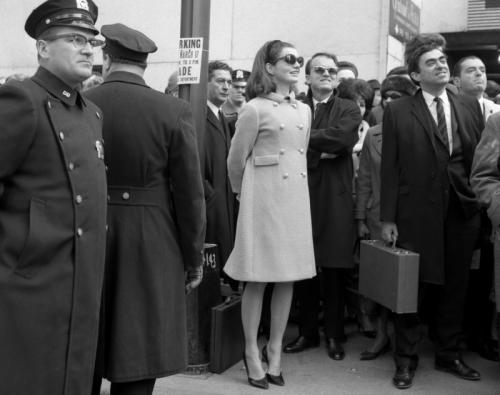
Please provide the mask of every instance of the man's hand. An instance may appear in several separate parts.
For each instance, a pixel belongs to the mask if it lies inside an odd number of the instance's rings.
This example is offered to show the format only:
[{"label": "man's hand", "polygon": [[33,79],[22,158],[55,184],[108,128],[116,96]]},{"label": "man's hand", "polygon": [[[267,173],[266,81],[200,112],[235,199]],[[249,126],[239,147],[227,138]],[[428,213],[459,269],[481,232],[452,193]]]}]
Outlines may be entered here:
[{"label": "man's hand", "polygon": [[398,231],[397,226],[395,223],[389,222],[382,222],[382,239],[385,241],[394,245],[396,243],[398,236]]},{"label": "man's hand", "polygon": [[185,286],[185,290],[186,294],[188,294],[194,289],[199,286],[202,280],[203,276],[203,266],[200,266],[196,268],[189,269],[186,274]]},{"label": "man's hand", "polygon": [[362,219],[358,220],[357,221],[357,227],[358,237],[362,239],[366,238],[370,236],[370,232],[365,222],[365,220],[360,220]]}]

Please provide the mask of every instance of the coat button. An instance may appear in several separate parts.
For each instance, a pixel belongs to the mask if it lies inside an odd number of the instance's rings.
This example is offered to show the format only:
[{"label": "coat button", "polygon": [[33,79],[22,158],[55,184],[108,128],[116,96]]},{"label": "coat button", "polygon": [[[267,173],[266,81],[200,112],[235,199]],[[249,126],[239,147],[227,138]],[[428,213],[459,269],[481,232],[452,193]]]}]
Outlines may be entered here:
[{"label": "coat button", "polygon": [[285,125],[284,124],[280,124],[279,128],[281,129],[279,130],[283,130],[285,127]]},{"label": "coat button", "polygon": [[301,125],[297,125],[297,127],[300,131],[301,130],[305,127],[304,126],[303,124],[299,124]]},{"label": "coat button", "polygon": [[286,153],[285,149],[280,149],[279,153],[281,154],[279,155],[284,155],[285,151]]},{"label": "coat button", "polygon": [[81,237],[83,235],[83,231],[80,227],[79,229],[78,227],[77,232],[78,237]]},{"label": "coat button", "polygon": [[274,102],[273,105],[274,107],[278,107],[278,103]]},{"label": "coat button", "polygon": [[300,173],[303,178],[305,178],[306,177],[306,173],[304,172],[302,172]]},{"label": "coat button", "polygon": [[81,204],[83,200],[82,196],[80,195],[76,195],[75,200],[77,204]]},{"label": "coat button", "polygon": [[304,154],[305,150],[304,152],[304,149],[301,148],[299,149],[298,150],[300,154]]},{"label": "coat button", "polygon": [[63,141],[65,137],[64,133],[61,131],[60,133],[59,131],[59,136],[61,141]]},{"label": "coat button", "polygon": [[96,115],[98,119],[101,119],[101,116],[99,112],[96,112]]},{"label": "coat button", "polygon": [[49,110],[52,109],[52,104],[49,100],[47,104]]},{"label": "coat button", "polygon": [[290,105],[295,109],[297,108],[297,105],[295,104]]},{"label": "coat button", "polygon": [[130,196],[128,192],[124,192],[122,195],[122,199],[125,200],[129,200],[130,198]]},{"label": "coat button", "polygon": [[109,170],[108,166],[106,164],[105,169],[105,171],[108,172]]},{"label": "coat button", "polygon": [[111,195],[107,195],[107,200],[109,203],[111,199],[110,196]]},{"label": "coat button", "polygon": [[283,175],[283,179],[287,179],[289,176],[289,174],[288,173],[284,173]]},{"label": "coat button", "polygon": [[73,162],[70,162],[68,165],[69,170],[72,170],[70,171],[74,170],[75,166]]}]

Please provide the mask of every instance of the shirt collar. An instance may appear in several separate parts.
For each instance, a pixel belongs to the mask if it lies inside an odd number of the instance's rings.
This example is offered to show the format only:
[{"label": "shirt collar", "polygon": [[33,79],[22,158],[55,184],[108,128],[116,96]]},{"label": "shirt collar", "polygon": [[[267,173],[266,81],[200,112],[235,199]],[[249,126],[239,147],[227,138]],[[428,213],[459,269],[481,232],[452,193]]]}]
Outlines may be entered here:
[{"label": "shirt collar", "polygon": [[37,83],[46,89],[50,93],[61,101],[67,105],[73,106],[79,102],[85,105],[85,100],[81,96],[77,90],[71,88],[61,80],[55,75],[43,67],[39,67],[37,71],[33,77],[32,76],[33,81]]},{"label": "shirt collar", "polygon": [[[427,105],[429,108],[434,102],[434,98],[437,97],[433,95],[423,90],[422,89],[422,94]],[[443,102],[443,104],[448,105],[449,103],[449,99],[446,90],[445,90],[438,96]]]},{"label": "shirt collar", "polygon": [[219,115],[220,107],[218,107],[213,103],[211,101],[207,100],[207,105],[217,118],[219,119]]},{"label": "shirt collar", "polygon": [[292,90],[289,95],[285,96],[282,95],[276,92],[271,92],[264,96],[266,98],[281,104],[282,103],[286,101],[291,103],[295,103],[296,101],[294,92]]},{"label": "shirt collar", "polygon": [[318,103],[322,103],[322,104],[326,103],[330,100],[331,96],[331,95],[324,99],[325,100],[320,101],[316,100],[313,96],[313,103],[315,109]]}]

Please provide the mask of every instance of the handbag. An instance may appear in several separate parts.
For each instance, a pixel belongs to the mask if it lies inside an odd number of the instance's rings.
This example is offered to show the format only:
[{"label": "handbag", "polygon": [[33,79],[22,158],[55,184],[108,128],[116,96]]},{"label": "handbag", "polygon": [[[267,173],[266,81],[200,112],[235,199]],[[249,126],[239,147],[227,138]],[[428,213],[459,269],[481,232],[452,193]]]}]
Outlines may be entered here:
[{"label": "handbag", "polygon": [[211,346],[210,349],[210,370],[215,373],[222,373],[239,361],[240,361],[244,351],[244,336],[241,318],[241,297],[237,296],[225,302],[212,308]]}]

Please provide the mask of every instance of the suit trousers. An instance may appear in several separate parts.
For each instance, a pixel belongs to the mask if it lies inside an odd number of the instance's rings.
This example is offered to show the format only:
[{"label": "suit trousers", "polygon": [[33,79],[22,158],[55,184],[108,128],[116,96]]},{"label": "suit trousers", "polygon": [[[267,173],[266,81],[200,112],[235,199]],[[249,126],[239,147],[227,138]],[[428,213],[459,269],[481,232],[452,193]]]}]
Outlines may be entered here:
[{"label": "suit trousers", "polygon": [[118,383],[111,383],[110,395],[152,395],[156,379],[152,378],[154,379],[149,379],[137,381]]},{"label": "suit trousers", "polygon": [[[423,302],[431,301],[432,309],[430,313],[429,326],[430,337],[434,341],[436,358],[448,360],[453,360],[460,357],[460,340],[462,335],[464,310],[471,261],[473,250],[478,240],[480,229],[480,217],[479,213],[469,218],[464,218],[460,203],[454,191],[450,187],[450,196],[444,230],[445,253],[444,262],[445,279],[443,285],[421,283],[419,290],[419,309]],[[394,314],[395,340],[395,361],[397,366],[409,366],[416,369],[418,363],[417,346],[422,333],[418,314]]]},{"label": "suit trousers", "polygon": [[311,279],[303,280],[296,283],[296,297],[299,304],[299,335],[312,339],[317,339],[319,335],[318,315],[320,310],[320,304],[321,296],[323,296],[324,306],[325,338],[333,338],[340,341],[345,340],[344,325],[345,301],[345,289],[347,269],[335,268],[325,268],[323,267],[318,275]]}]

